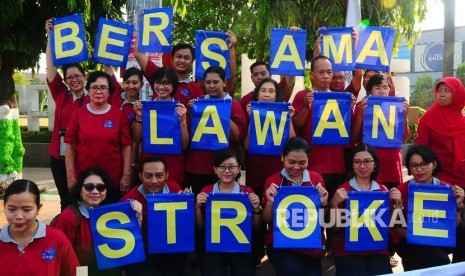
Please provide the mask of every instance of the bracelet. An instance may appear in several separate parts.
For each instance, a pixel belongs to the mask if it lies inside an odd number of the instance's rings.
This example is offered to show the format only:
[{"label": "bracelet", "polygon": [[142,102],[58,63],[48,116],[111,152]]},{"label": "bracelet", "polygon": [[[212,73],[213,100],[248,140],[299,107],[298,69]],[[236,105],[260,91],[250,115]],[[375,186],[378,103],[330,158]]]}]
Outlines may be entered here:
[{"label": "bracelet", "polygon": [[142,119],[139,120],[135,119],[135,122],[140,123],[142,123]]},{"label": "bracelet", "polygon": [[133,163],[132,162],[131,167],[136,168],[138,167],[138,163]]},{"label": "bracelet", "polygon": [[401,207],[400,205],[400,207],[395,204],[394,207],[394,209],[399,209],[403,210],[404,208],[403,204]]},{"label": "bracelet", "polygon": [[263,214],[262,213],[262,208],[260,205],[259,210],[260,211],[256,211],[254,210],[251,212],[255,215]]}]

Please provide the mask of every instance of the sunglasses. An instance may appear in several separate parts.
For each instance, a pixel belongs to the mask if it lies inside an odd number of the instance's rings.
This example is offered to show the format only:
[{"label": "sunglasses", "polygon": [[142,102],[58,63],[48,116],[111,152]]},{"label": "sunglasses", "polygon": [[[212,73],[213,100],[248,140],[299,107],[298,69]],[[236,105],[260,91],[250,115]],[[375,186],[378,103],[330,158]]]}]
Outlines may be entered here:
[{"label": "sunglasses", "polygon": [[98,192],[102,192],[106,190],[106,186],[105,185],[101,183],[97,184],[91,183],[86,183],[84,184],[83,185],[84,189],[89,192],[94,191],[92,190],[97,189]]}]

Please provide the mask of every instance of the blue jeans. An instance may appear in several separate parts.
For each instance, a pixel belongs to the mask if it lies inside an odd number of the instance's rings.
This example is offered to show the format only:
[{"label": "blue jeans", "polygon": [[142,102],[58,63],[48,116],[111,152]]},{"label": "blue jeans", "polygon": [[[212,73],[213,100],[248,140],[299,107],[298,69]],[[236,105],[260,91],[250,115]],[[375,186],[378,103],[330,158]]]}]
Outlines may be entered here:
[{"label": "blue jeans", "polygon": [[275,270],[277,276],[282,276],[287,275],[298,276],[302,275],[311,276],[311,275],[320,276],[322,275],[321,264],[321,258],[299,255],[295,251],[287,249],[275,249],[271,246],[267,246],[267,254],[270,262]]},{"label": "blue jeans", "polygon": [[388,274],[392,274],[392,269],[390,265],[390,256],[387,254],[375,254],[371,255],[350,255],[344,256],[334,257],[336,268],[336,276],[356,276]]},{"label": "blue jeans", "polygon": [[221,253],[211,252],[205,254],[202,259],[201,270],[202,276],[215,276],[228,275],[228,266],[230,267],[230,276],[254,276],[256,272],[256,267],[254,261],[253,255],[250,253]]}]

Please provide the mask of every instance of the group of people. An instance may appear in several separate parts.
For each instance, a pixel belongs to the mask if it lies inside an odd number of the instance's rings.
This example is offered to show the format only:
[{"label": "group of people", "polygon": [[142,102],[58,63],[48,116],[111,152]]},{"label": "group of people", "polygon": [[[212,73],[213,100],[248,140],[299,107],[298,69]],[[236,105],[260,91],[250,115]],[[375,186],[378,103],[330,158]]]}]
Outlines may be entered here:
[{"label": "group of people", "polygon": [[[80,64],[62,66],[63,78],[52,63],[50,41],[47,46],[47,81],[56,106],[54,126],[50,148],[52,174],[59,192],[62,214],[52,222],[54,228],[37,221],[36,216],[41,207],[39,193],[34,183],[24,180],[15,181],[7,189],[4,202],[8,223],[0,232],[0,247],[11,253],[0,261],[4,269],[33,268],[41,275],[71,275],[78,264],[89,266],[90,275],[120,275],[122,268],[98,271],[89,222],[89,208],[114,202],[130,200],[141,226],[144,241],[147,248],[147,193],[195,193],[195,212],[197,239],[196,248],[202,275],[227,275],[228,271],[232,275],[254,275],[258,260],[266,253],[277,275],[322,275],[321,260],[325,255],[333,257],[337,275],[374,275],[392,272],[390,258],[396,251],[400,255],[405,271],[450,263],[447,255],[453,252],[454,262],[465,260],[460,244],[465,240],[465,227],[462,222],[465,179],[465,120],[461,113],[465,105],[465,88],[457,78],[447,77],[437,83],[434,90],[436,101],[420,120],[415,145],[411,146],[403,163],[400,149],[375,148],[362,142],[363,119],[368,100],[355,101],[363,84],[368,95],[392,97],[396,93],[389,73],[356,70],[349,86],[344,88],[345,75],[341,72],[333,72],[331,59],[317,54],[311,64],[312,88],[297,92],[290,108],[291,120],[290,135],[280,156],[248,154],[250,101],[286,102],[290,100],[295,80],[292,76],[283,77],[279,83],[270,78],[268,63],[258,61],[251,65],[250,70],[255,89],[237,101],[232,98],[223,67],[213,66],[206,69],[200,85],[189,77],[195,55],[193,47],[185,43],[172,46],[171,66],[158,67],[135,48],[135,57],[141,69],[129,68],[124,72],[122,88],[110,67],[86,75]],[[344,249],[345,231],[337,226],[322,230],[322,248],[310,250],[273,248],[273,203],[282,186],[313,186],[319,195],[323,212],[344,208],[351,191],[389,191],[392,213],[401,208],[406,218],[408,183],[427,185],[449,185],[457,205],[457,248],[413,245],[406,242],[406,227],[395,225],[390,232],[390,246],[387,250],[354,252]],[[253,249],[251,253],[219,253],[203,251],[202,232],[205,226],[205,204],[211,192],[232,193],[247,193],[252,207]],[[150,83],[154,101],[180,101],[176,108],[180,123],[182,153],[157,155],[146,153],[140,149],[142,137],[142,106],[139,97],[144,75]],[[313,96],[315,91],[333,93],[344,91],[353,93],[351,144],[344,146],[311,144]],[[215,152],[189,148],[190,107],[199,98],[231,99],[230,148]],[[124,268],[126,275],[183,275],[187,254],[147,254],[147,260]],[[414,178],[407,183],[402,182],[402,163]],[[404,142],[410,135],[407,120],[408,103],[405,103]],[[228,32],[232,53],[236,40],[233,33]],[[237,183],[242,168],[246,173],[245,183]],[[47,33],[54,27],[48,19],[45,26]],[[10,266],[13,260],[22,266]]]}]

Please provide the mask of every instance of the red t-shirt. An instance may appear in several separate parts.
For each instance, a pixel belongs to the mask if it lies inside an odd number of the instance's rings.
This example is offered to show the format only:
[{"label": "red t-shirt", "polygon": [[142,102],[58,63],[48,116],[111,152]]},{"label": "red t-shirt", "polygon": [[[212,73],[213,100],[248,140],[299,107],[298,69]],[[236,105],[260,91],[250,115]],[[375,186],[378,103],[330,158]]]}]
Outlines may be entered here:
[{"label": "red t-shirt", "polygon": [[283,165],[280,155],[276,156],[260,155],[247,154],[246,171],[246,185],[251,187],[263,189],[264,186],[267,179],[277,171],[281,170]]},{"label": "red t-shirt", "polygon": [[[262,206],[264,210],[268,202],[267,201],[266,191],[273,183],[278,185],[287,186],[291,186],[292,184],[291,182],[281,175],[281,172],[277,172],[269,177],[266,181],[263,191],[262,202]],[[303,182],[301,186],[316,186],[319,182],[324,188],[325,186],[324,180],[321,175],[314,171],[309,170],[310,182]],[[325,249],[310,249],[308,250],[294,250],[296,253],[320,258],[325,255]],[[267,231],[265,235],[265,244],[269,246],[273,244],[273,225],[268,223],[267,227]],[[325,236],[323,232],[324,228],[322,226],[321,230],[322,234],[321,235],[323,248],[325,246],[326,242]]]},{"label": "red t-shirt", "polygon": [[[369,251],[345,251],[345,228],[340,228],[331,235],[331,251],[334,257],[335,256],[358,255],[365,255],[378,254],[389,255],[389,252],[387,248],[385,250]],[[344,189],[347,191],[356,191],[348,182],[343,183],[338,189]],[[383,184],[379,184],[379,190],[375,190],[372,192],[381,191],[389,191]],[[345,209],[346,207],[345,202],[343,202],[338,205],[338,209]]]},{"label": "red t-shirt", "polygon": [[134,103],[129,102],[125,102],[124,98],[125,92],[117,80],[114,74],[112,76],[112,81],[115,88],[114,89],[113,94],[112,92],[108,101],[111,105],[115,107],[120,109],[122,112],[124,117],[126,117],[129,123],[128,125],[132,138],[132,133],[133,125],[135,120]]},{"label": "red t-shirt", "polygon": [[[2,255],[0,259],[1,274],[15,276],[31,275],[38,276],[72,276],[76,275],[76,268],[79,264],[75,253],[69,241],[62,232],[47,225],[45,231],[45,237],[35,239],[31,242],[20,252],[16,243],[10,242],[6,243],[0,240],[0,251]],[[44,253],[54,256],[49,260],[44,260]],[[55,254],[52,254],[53,250],[55,250]]]},{"label": "red t-shirt", "polygon": [[54,125],[50,144],[49,149],[49,154],[56,159],[60,159],[64,160],[64,156],[60,156],[60,139],[59,130],[66,130],[70,118],[72,113],[77,109],[82,106],[90,102],[89,96],[84,95],[78,99],[73,100],[72,92],[70,92],[59,74],[56,75],[52,82],[47,81],[52,97],[55,103]]},{"label": "red t-shirt", "polygon": [[441,169],[437,176],[440,179],[452,184],[465,188],[465,159],[456,170],[454,167],[454,154],[452,154],[454,151],[454,145],[452,137],[444,135],[436,131],[421,123],[421,120],[418,126],[417,138],[415,140],[415,145],[426,145],[430,147],[436,154],[441,164]]},{"label": "red t-shirt", "polygon": [[[189,149],[187,154],[186,167],[186,171],[190,173],[202,175],[214,174],[213,163],[215,151],[200,150],[193,149]],[[231,116],[231,120],[236,123],[239,129],[239,138],[241,142],[244,139],[247,132],[247,122],[243,111],[240,105],[236,100],[232,100]]]},{"label": "red t-shirt", "polygon": [[[402,154],[401,149],[394,149],[374,147],[378,157],[379,161],[378,168],[379,166],[377,179],[375,180],[379,183],[398,183],[398,185],[403,182],[402,171]],[[360,116],[361,116],[359,107],[360,103],[358,103],[355,108],[352,119],[354,121]],[[362,120],[362,126],[360,136],[361,137],[360,141],[356,141],[357,144],[361,142],[362,137],[363,139],[363,117]]]},{"label": "red t-shirt", "polygon": [[110,110],[104,114],[97,115],[89,112],[87,105],[75,111],[70,120],[65,138],[65,144],[76,144],[75,159],[75,177],[77,178],[81,172],[88,168],[96,166],[100,167],[108,173],[116,190],[119,190],[119,185],[123,172],[123,159],[121,149],[122,145],[131,145],[131,141],[127,118],[124,117],[118,108],[111,106]]},{"label": "red t-shirt", "polygon": [[[345,174],[345,163],[343,150],[345,146],[339,145],[312,145],[311,141],[312,133],[312,115],[313,117],[312,109],[310,109],[302,129],[296,129],[296,133],[307,141],[310,146],[310,155],[308,168],[322,174]],[[292,104],[295,110],[295,116],[299,114],[304,108],[306,94],[311,90],[305,89],[297,93]]]},{"label": "red t-shirt", "polygon": [[[187,107],[189,100],[198,98],[205,95],[204,93],[198,84],[191,80],[187,82],[185,81],[180,81],[178,88],[176,92],[173,97],[176,100],[180,100],[178,101]],[[160,68],[151,61],[147,63],[146,69],[143,73],[147,80],[152,84],[153,82],[152,75]],[[152,99],[155,99],[158,95],[154,92]]]}]

